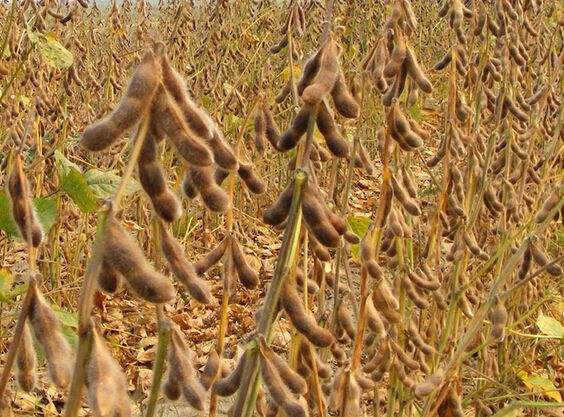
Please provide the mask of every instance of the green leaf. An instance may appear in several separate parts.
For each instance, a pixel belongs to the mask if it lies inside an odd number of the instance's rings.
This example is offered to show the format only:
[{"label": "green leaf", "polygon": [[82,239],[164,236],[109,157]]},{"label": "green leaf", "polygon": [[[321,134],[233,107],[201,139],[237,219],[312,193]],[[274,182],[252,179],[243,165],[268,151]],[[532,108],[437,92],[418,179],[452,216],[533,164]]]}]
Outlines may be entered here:
[{"label": "green leaf", "polygon": [[70,345],[74,347],[78,346],[78,339],[75,328],[76,330],[78,327],[78,317],[76,313],[72,313],[64,310],[54,305],[51,305],[55,314],[59,320],[62,326],[62,331],[63,335]]},{"label": "green leaf", "polygon": [[352,232],[354,233],[361,239],[363,238],[371,224],[371,218],[364,216],[348,216],[347,221],[348,225]]},{"label": "green leaf", "polygon": [[78,345],[78,337],[76,331],[69,327],[64,326],[63,325],[62,330],[63,335],[67,341],[71,346],[71,347],[76,348]]},{"label": "green leaf", "polygon": [[530,374],[523,370],[516,370],[516,374],[519,378],[530,391],[540,393],[556,401],[561,402],[562,400],[561,396],[559,392],[556,388],[553,382],[547,378],[534,374]]},{"label": "green leaf", "polygon": [[8,196],[4,191],[0,191],[0,230],[4,231],[8,236],[19,236],[18,228],[12,217],[11,212],[11,207],[10,200]]},{"label": "green leaf", "polygon": [[564,338],[564,326],[557,320],[553,318],[540,313],[537,319],[536,323],[538,327],[543,334],[557,338]]},{"label": "green leaf", "polygon": [[43,228],[44,232],[48,233],[52,226],[56,223],[57,217],[57,204],[54,198],[50,198],[41,197],[33,199],[33,202],[38,219]]},{"label": "green leaf", "polygon": [[77,328],[78,326],[78,317],[76,313],[69,312],[62,309],[56,306],[52,305],[52,307],[57,317],[61,323],[62,325],[70,327]]},{"label": "green leaf", "polygon": [[69,160],[59,151],[55,149],[54,155],[57,172],[61,175],[67,175],[70,171],[71,168],[75,168],[78,172],[82,172],[81,168],[76,164]]},{"label": "green leaf", "polygon": [[27,34],[30,41],[36,46],[43,58],[50,66],[61,69],[67,69],[73,64],[73,54],[61,45],[57,39],[51,34],[43,34],[32,30],[28,26]]},{"label": "green leaf", "polygon": [[[83,175],[86,181],[95,196],[102,199],[107,198],[113,195],[118,186],[121,181],[121,177],[114,172],[116,171],[110,171],[104,172],[97,169],[90,169]],[[139,184],[135,179],[130,179],[127,184],[125,191],[125,195],[129,195],[137,192],[140,188]]]},{"label": "green leaf", "polygon": [[0,292],[0,302],[1,302],[5,303],[15,299],[19,296],[25,293],[27,289],[27,284],[25,283],[21,283],[17,285],[10,291],[8,291],[4,293]]},{"label": "green leaf", "polygon": [[[56,221],[57,215],[57,205],[55,200],[51,198],[45,198],[42,197],[31,200],[39,221],[45,233],[47,233]],[[18,237],[20,236],[18,228],[11,214],[11,206],[9,196],[4,192],[0,190],[0,230],[4,231],[9,237]]]},{"label": "green leaf", "polygon": [[97,199],[83,175],[78,170],[73,167],[70,167],[67,175],[62,175],[59,172],[61,187],[79,208],[84,213],[91,213],[97,210],[98,204]]},{"label": "green leaf", "polygon": [[13,283],[13,278],[11,273],[8,269],[4,268],[0,268],[0,300],[4,300]]},{"label": "green leaf", "polygon": [[[356,235],[361,239],[363,238],[369,228],[371,224],[371,218],[364,216],[349,216],[347,219],[347,223],[352,232]],[[351,252],[355,259],[358,259],[359,255],[359,244],[355,244],[350,246]]]},{"label": "green leaf", "polygon": [[544,395],[556,401],[561,402],[562,400],[561,396],[557,389],[552,381],[547,378],[535,375],[529,378],[529,383],[536,387],[538,391],[543,391]]}]

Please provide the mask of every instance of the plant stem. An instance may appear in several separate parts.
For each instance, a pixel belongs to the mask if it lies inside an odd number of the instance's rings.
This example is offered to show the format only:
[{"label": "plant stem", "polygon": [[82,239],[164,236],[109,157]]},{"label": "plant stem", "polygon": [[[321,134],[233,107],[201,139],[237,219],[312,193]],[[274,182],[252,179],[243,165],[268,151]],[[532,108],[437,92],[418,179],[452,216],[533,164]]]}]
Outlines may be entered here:
[{"label": "plant stem", "polygon": [[[303,171],[299,170],[295,175],[294,182],[294,190],[287,224],[280,253],[271,283],[263,304],[263,309],[258,326],[258,332],[268,338],[270,332],[283,283],[295,255],[301,227],[301,204],[302,192],[308,175]],[[258,390],[258,360],[256,351],[248,352],[246,365],[242,376],[237,399],[234,406],[233,417],[249,417],[254,407]]]},{"label": "plant stem", "polygon": [[78,348],[72,380],[69,390],[68,398],[64,413],[64,417],[77,417],[80,406],[86,365],[89,358],[92,345],[91,315],[93,307],[93,298],[96,288],[96,279],[100,271],[103,257],[104,241],[104,232],[107,219],[119,205],[127,184],[132,174],[142,147],[143,141],[149,125],[148,117],[143,117],[133,143],[133,149],[120,183],[112,199],[111,203],[107,205],[100,214],[95,240],[93,244],[92,254],[87,266],[79,300],[78,323]]},{"label": "plant stem", "polygon": [[145,417],[153,417],[155,413],[164,371],[164,364],[170,340],[171,328],[169,321],[164,318],[161,304],[157,306],[157,312],[159,331],[158,342],[155,362],[153,366],[153,373],[152,384],[148,402],[148,405]]}]

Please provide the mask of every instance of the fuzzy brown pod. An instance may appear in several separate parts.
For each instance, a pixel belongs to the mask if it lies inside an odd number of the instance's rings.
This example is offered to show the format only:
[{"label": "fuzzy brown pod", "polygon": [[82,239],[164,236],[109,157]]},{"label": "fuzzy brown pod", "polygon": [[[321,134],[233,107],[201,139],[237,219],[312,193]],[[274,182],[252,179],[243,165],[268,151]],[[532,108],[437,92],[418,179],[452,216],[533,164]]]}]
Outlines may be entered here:
[{"label": "fuzzy brown pod", "polygon": [[93,329],[92,334],[92,348],[89,359],[86,366],[86,382],[89,405],[95,417],[108,417],[117,416],[124,417],[131,416],[130,404],[128,394],[128,384],[125,376],[119,365],[108,350],[97,331]]},{"label": "fuzzy brown pod", "polygon": [[51,381],[60,388],[66,388],[70,382],[72,369],[73,353],[69,344],[63,335],[61,324],[54,312],[38,289],[35,287],[31,290],[34,291],[29,313],[29,323],[37,341],[42,346]]},{"label": "fuzzy brown pod", "polygon": [[340,69],[334,85],[331,91],[331,96],[336,109],[343,117],[353,119],[359,116],[360,109],[356,100],[350,92],[347,86],[346,81],[341,69]]},{"label": "fuzzy brown pod", "polygon": [[222,397],[227,397],[233,395],[239,388],[240,383],[243,372],[245,368],[246,360],[246,354],[244,353],[239,358],[235,367],[228,375],[223,378],[216,380],[213,386],[213,391],[218,395]]},{"label": "fuzzy brown pod", "polygon": [[208,391],[212,386],[215,381],[220,374],[220,369],[221,365],[220,358],[218,354],[215,349],[211,349],[209,354],[208,359],[204,368],[200,374],[200,381],[205,390]]},{"label": "fuzzy brown pod", "polygon": [[268,358],[261,354],[259,357],[261,375],[265,385],[270,393],[272,399],[288,416],[305,417],[308,415],[307,406],[306,407],[294,397],[282,379],[278,371],[272,362]]},{"label": "fuzzy brown pod", "polygon": [[311,81],[311,83],[304,88],[301,97],[306,104],[312,105],[316,105],[328,95],[330,94],[338,77],[340,68],[338,59],[340,52],[337,43],[330,37],[322,47],[322,51],[319,60],[319,68]]},{"label": "fuzzy brown pod", "polygon": [[83,132],[80,143],[85,148],[91,151],[99,151],[103,150],[118,140],[121,135],[135,124],[148,109],[156,92],[161,79],[161,67],[156,57],[153,52],[149,51],[144,56],[132,76],[129,84],[123,96],[115,109],[109,115],[98,121],[88,126]]},{"label": "fuzzy brown pod", "polygon": [[410,77],[414,80],[419,88],[424,92],[428,94],[432,93],[433,89],[432,85],[425,74],[423,70],[420,66],[418,62],[415,54],[411,48],[407,46],[406,51],[406,57],[408,69],[408,73]]},{"label": "fuzzy brown pod", "polygon": [[144,190],[150,198],[156,213],[165,221],[171,222],[179,218],[181,214],[181,208],[179,200],[167,187],[163,170],[157,159],[156,152],[157,135],[154,131],[154,125],[150,121],[146,136],[136,140],[144,140],[138,160],[138,170],[140,182]]},{"label": "fuzzy brown pod", "polygon": [[507,310],[505,306],[501,300],[496,296],[494,304],[490,312],[491,329],[490,333],[493,339],[498,343],[502,342],[505,337],[505,326],[507,323]]},{"label": "fuzzy brown pod", "polygon": [[295,328],[309,340],[313,345],[320,347],[329,347],[333,342],[333,338],[330,331],[320,326],[316,321],[312,314],[307,311],[303,305],[299,294],[293,284],[286,282],[282,288],[281,303]]},{"label": "fuzzy brown pod", "polygon": [[237,170],[239,176],[243,181],[249,190],[254,194],[258,195],[263,194],[266,190],[266,185],[262,179],[257,175],[251,164],[240,163],[239,164],[238,172]]},{"label": "fuzzy brown pod", "polygon": [[104,239],[103,258],[106,263],[120,273],[128,284],[131,289],[136,295],[145,300],[154,303],[164,303],[173,299],[175,295],[175,291],[171,281],[155,270],[145,257],[141,249],[136,242],[123,228],[114,216],[110,214],[107,219],[104,231]]},{"label": "fuzzy brown pod", "polygon": [[415,385],[414,390],[415,396],[418,398],[423,398],[428,396],[442,384],[444,380],[444,375],[441,369],[438,369],[434,374],[430,376],[423,382]]},{"label": "fuzzy brown pod", "polygon": [[200,195],[205,206],[211,211],[219,213],[225,213],[229,206],[229,198],[224,189],[217,185],[214,175],[215,173],[213,166],[209,165],[210,166],[190,166],[189,171],[191,182]]},{"label": "fuzzy brown pod", "polygon": [[254,288],[258,285],[259,281],[259,277],[257,272],[250,267],[245,258],[243,251],[239,242],[232,236],[230,239],[231,250],[231,254],[233,259],[235,269],[240,281],[246,289],[250,289]]},{"label": "fuzzy brown pod", "polygon": [[229,243],[229,239],[224,238],[220,243],[205,255],[205,256],[194,263],[194,267],[198,275],[202,275],[209,269],[213,266],[218,263],[223,256],[227,248]]},{"label": "fuzzy brown pod", "polygon": [[97,278],[98,287],[103,291],[109,294],[114,294],[118,289],[120,284],[123,277],[119,272],[104,260],[103,259],[101,266],[100,271]]},{"label": "fuzzy brown pod", "polygon": [[346,225],[341,224],[342,219],[330,212],[316,196],[312,191],[312,187],[307,186],[302,197],[302,213],[307,226],[310,231],[320,243],[330,248],[334,248],[338,246],[340,239],[340,235],[346,231]]},{"label": "fuzzy brown pod", "polygon": [[24,174],[22,161],[20,155],[14,156],[13,164],[7,182],[8,193],[11,201],[11,212],[20,232],[21,236],[34,247],[38,247],[43,238],[44,232],[38,220],[29,195],[29,185],[27,179]]},{"label": "fuzzy brown pod", "polygon": [[172,143],[181,157],[194,166],[210,166],[213,162],[213,157],[211,152],[203,141],[189,128],[177,103],[173,100],[165,89],[161,87],[158,90],[153,101],[151,109],[151,116],[155,123],[156,129],[165,133]]},{"label": "fuzzy brown pod", "polygon": [[398,310],[399,308],[399,303],[397,299],[393,294],[384,279],[381,279],[379,283],[375,284],[372,294],[372,300],[376,309],[391,323],[399,323],[400,317]]},{"label": "fuzzy brown pod", "polygon": [[294,370],[289,366],[285,359],[276,354],[266,343],[265,337],[259,334],[259,346],[261,355],[263,355],[265,360],[269,361],[275,370],[279,375],[281,379],[291,392],[298,395],[304,395],[307,391],[307,385],[305,380]]},{"label": "fuzzy brown pod", "polygon": [[309,120],[312,111],[312,108],[308,106],[302,106],[293,120],[291,126],[280,136],[275,148],[280,151],[285,152],[296,147],[302,136],[306,133]]},{"label": "fuzzy brown pod", "polygon": [[[176,384],[179,389],[178,391],[191,406],[197,410],[203,411],[206,391],[199,379],[192,363],[192,353],[187,346],[178,327],[175,324],[172,329],[170,344],[167,357],[168,373],[166,385],[170,385],[168,381],[171,381],[172,385]],[[172,389],[171,394],[176,394]]]},{"label": "fuzzy brown pod", "polygon": [[188,94],[184,80],[172,66],[165,52],[163,43],[156,45],[160,55],[164,85],[176,102],[182,113],[190,130],[196,134],[206,144],[213,155],[213,159],[217,165],[227,170],[237,170],[238,166],[238,162],[233,150],[230,145],[223,136],[219,128],[203,108],[198,107]]},{"label": "fuzzy brown pod", "polygon": [[345,331],[350,339],[353,340],[355,339],[356,331],[356,327],[352,319],[352,313],[342,301],[338,308],[337,319],[340,325]]},{"label": "fuzzy brown pod", "polygon": [[259,154],[263,154],[265,150],[266,134],[266,118],[264,112],[261,107],[256,107],[255,113],[253,121],[254,131],[254,135],[253,137],[255,148]]},{"label": "fuzzy brown pod", "polygon": [[188,261],[180,244],[166,229],[164,225],[160,224],[160,239],[162,251],[170,268],[177,280],[181,283],[191,296],[199,302],[205,304],[209,304],[212,298],[209,284],[201,278],[197,274],[193,264]]},{"label": "fuzzy brown pod", "polygon": [[393,77],[397,75],[406,57],[407,51],[407,47],[404,35],[400,27],[395,27],[393,35],[394,35],[394,47],[390,55],[389,61],[388,61],[383,70],[384,77],[389,78]]},{"label": "fuzzy brown pod", "polygon": [[340,410],[345,410],[344,416],[350,416],[361,415],[361,396],[362,392],[359,384],[355,376],[351,374],[349,370],[342,368],[336,374],[333,381],[329,397],[328,406],[329,410],[334,412]]},{"label": "fuzzy brown pod", "polygon": [[325,101],[321,101],[318,106],[318,108],[316,120],[317,126],[324,138],[327,146],[332,154],[340,158],[347,158],[350,152],[350,146],[348,141],[341,134],[335,122],[334,117],[329,107]]},{"label": "fuzzy brown pod", "polygon": [[560,201],[562,197],[561,189],[555,189],[544,202],[539,210],[535,216],[535,222],[539,224],[545,221],[552,210]]},{"label": "fuzzy brown pod", "polygon": [[563,272],[562,268],[557,264],[551,262],[548,256],[535,244],[530,243],[530,247],[532,256],[535,263],[541,267],[546,267],[546,271],[550,274],[556,277],[561,276]]},{"label": "fuzzy brown pod", "polygon": [[22,337],[16,358],[16,377],[19,387],[26,392],[30,392],[34,389],[36,382],[36,354],[29,324],[26,322],[23,329]]}]

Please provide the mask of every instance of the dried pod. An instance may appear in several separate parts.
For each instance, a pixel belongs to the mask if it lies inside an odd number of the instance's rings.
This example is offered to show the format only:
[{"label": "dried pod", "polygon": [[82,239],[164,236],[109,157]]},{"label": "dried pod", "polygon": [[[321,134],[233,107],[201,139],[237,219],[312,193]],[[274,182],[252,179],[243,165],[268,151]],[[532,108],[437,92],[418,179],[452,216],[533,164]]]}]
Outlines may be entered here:
[{"label": "dried pod", "polygon": [[209,304],[211,300],[211,292],[208,283],[199,277],[192,263],[187,260],[182,247],[176,239],[165,229],[164,225],[160,224],[160,239],[162,251],[168,263],[171,270],[176,278],[185,288],[192,297],[201,303],[205,304]]},{"label": "dried pod", "polygon": [[196,371],[191,363],[192,355],[182,337],[179,329],[175,325],[172,330],[171,341],[167,356],[168,366],[168,380],[177,382],[180,391],[187,402],[196,410],[203,411],[204,407],[205,394],[205,390],[197,376]]},{"label": "dried pod", "polygon": [[42,346],[50,377],[54,384],[61,388],[66,388],[71,379],[73,354],[69,345],[63,335],[61,325],[53,310],[45,300],[43,296],[37,288],[33,288],[34,293],[29,312],[29,322],[33,331],[37,341]]},{"label": "dried pod", "polygon": [[561,198],[560,195],[560,190],[557,189],[551,193],[547,199],[542,205],[540,209],[537,213],[535,217],[535,222],[540,224],[544,222],[550,213],[553,208],[559,203]]},{"label": "dried pod", "polygon": [[538,247],[534,244],[531,244],[530,247],[532,256],[534,260],[540,267],[544,267],[546,264],[546,271],[550,274],[557,277],[563,274],[562,268],[557,264],[551,264],[551,262],[547,255]]},{"label": "dried pod", "polygon": [[266,184],[257,176],[252,167],[252,165],[240,163],[239,165],[238,174],[245,184],[250,191],[254,194],[263,194],[266,189]]},{"label": "dried pod", "polygon": [[152,52],[147,52],[137,67],[123,96],[115,109],[109,115],[98,121],[88,126],[83,133],[80,144],[85,148],[92,151],[101,151],[116,141],[124,132],[135,124],[148,109],[159,85],[161,69],[158,61]]},{"label": "dried pod", "polygon": [[350,152],[350,147],[348,142],[341,134],[335,123],[334,117],[325,101],[322,101],[318,106],[317,118],[316,119],[317,126],[324,138],[327,146],[333,155],[342,158],[347,158]]},{"label": "dried pod", "polygon": [[264,105],[262,109],[265,117],[266,129],[265,133],[267,139],[274,149],[279,150],[278,144],[280,141],[280,133],[279,129],[269,108]]},{"label": "dried pod", "polygon": [[172,143],[182,158],[194,166],[210,166],[213,162],[212,154],[206,145],[201,139],[197,137],[187,124],[183,117],[182,112],[178,105],[169,95],[164,88],[160,88],[157,92],[153,101],[151,111],[151,116],[154,121],[156,129],[165,133]]},{"label": "dried pod", "polygon": [[132,237],[123,229],[121,225],[114,216],[110,215],[107,219],[104,232],[104,248],[103,257],[107,264],[122,274],[129,286],[137,296],[147,301],[155,303],[162,303],[167,302],[173,299],[175,295],[175,291],[173,286],[170,281],[155,270],[146,259],[142,251]]},{"label": "dried pod", "polygon": [[322,46],[322,53],[319,59],[319,69],[309,85],[305,88],[301,94],[301,96],[305,103],[312,105],[318,104],[322,100],[332,91],[339,74],[339,64],[338,60],[339,52],[339,47],[332,38],[329,38],[326,43]]},{"label": "dried pod", "polygon": [[254,144],[256,149],[259,154],[263,154],[265,149],[266,133],[266,118],[263,111],[261,107],[257,107],[254,118]]},{"label": "dried pod", "polygon": [[100,271],[97,277],[97,282],[99,287],[105,292],[109,294],[113,294],[116,292],[123,277],[119,272],[104,260],[102,262]]},{"label": "dried pod", "polygon": [[224,238],[216,247],[209,252],[201,259],[194,263],[194,267],[198,275],[202,275],[209,269],[216,264],[223,256],[227,248],[228,243],[230,239]]},{"label": "dried pod", "polygon": [[443,371],[439,369],[424,382],[416,385],[414,389],[415,396],[418,398],[423,398],[427,396],[436,389],[442,384],[444,380],[444,376]]},{"label": "dried pod", "polygon": [[432,85],[421,68],[413,51],[410,47],[407,47],[406,57],[408,69],[408,73],[410,77],[414,80],[419,88],[424,92],[428,94],[432,93],[433,89]]},{"label": "dried pod", "polygon": [[131,416],[130,405],[127,390],[128,386],[126,378],[117,362],[111,355],[97,331],[93,331],[92,336],[92,348],[89,359],[86,366],[86,385],[88,389],[88,398],[90,409],[95,417],[127,416]]},{"label": "dried pod", "polygon": [[294,370],[288,365],[286,361],[275,353],[271,348],[267,346],[264,338],[261,334],[259,337],[259,343],[261,355],[270,363],[279,375],[284,384],[288,387],[289,390],[295,394],[304,395],[307,391],[307,385],[305,380]]},{"label": "dried pod", "polygon": [[491,335],[494,340],[498,343],[503,341],[505,337],[505,328],[508,318],[508,314],[506,309],[502,301],[496,296],[494,304],[489,314],[491,323]]},{"label": "dried pod", "polygon": [[414,323],[410,322],[409,326],[406,330],[407,335],[410,341],[419,349],[426,355],[430,355],[435,353],[435,349],[424,341],[422,337]]},{"label": "dried pod", "polygon": [[[8,180],[8,190],[11,202],[12,215],[19,229],[21,235],[26,241],[31,243],[33,247],[38,247],[43,237],[43,230],[37,219],[32,203],[31,198],[29,198],[29,185],[23,171],[23,168],[20,156],[16,154]],[[31,238],[25,238],[30,234]]]},{"label": "dried pod", "polygon": [[251,289],[256,287],[259,282],[259,278],[257,272],[252,269],[247,263],[239,242],[235,238],[231,238],[231,254],[233,258],[235,268],[240,281],[246,288]]},{"label": "dried pod", "polygon": [[396,180],[394,176],[391,177],[393,192],[393,194],[407,212],[414,216],[418,216],[422,213],[418,205],[409,195],[405,188]]},{"label": "dried pod", "polygon": [[418,362],[410,357],[402,348],[398,343],[391,339],[391,348],[395,351],[397,359],[403,363],[407,367],[414,371],[419,370],[420,366]]},{"label": "dried pod", "polygon": [[206,207],[212,211],[219,213],[223,213],[226,212],[229,206],[229,198],[226,192],[215,182],[213,166],[191,166],[189,170],[192,183],[201,196]]},{"label": "dried pod", "polygon": [[386,335],[385,325],[377,310],[374,305],[372,297],[368,297],[366,301],[367,327],[378,337],[383,339]]},{"label": "dried pod", "polygon": [[354,340],[356,333],[356,327],[353,322],[352,315],[350,311],[342,301],[338,308],[337,318],[340,326],[342,326],[345,331],[350,339]]},{"label": "dried pod", "polygon": [[19,387],[26,392],[31,392],[35,386],[36,380],[36,356],[29,324],[26,322],[23,329],[22,339],[18,348],[16,360],[16,365],[17,369],[16,373],[16,377]]},{"label": "dried pod", "polygon": [[340,239],[339,233],[331,222],[323,204],[318,199],[314,193],[310,192],[309,186],[302,195],[302,213],[308,228],[318,241],[322,244],[328,247],[333,248],[338,246]]},{"label": "dried pod", "polygon": [[294,185],[292,181],[283,191],[279,196],[277,200],[267,209],[263,213],[263,221],[267,224],[272,225],[276,225],[280,224],[287,218],[289,210],[291,205],[293,193]]},{"label": "dried pod", "polygon": [[307,410],[299,401],[295,399],[286,386],[283,381],[274,365],[264,355],[260,355],[260,370],[262,378],[273,400],[288,416],[305,417],[308,415]]},{"label": "dried pod", "polygon": [[358,104],[355,99],[349,91],[343,74],[340,69],[338,75],[332,90],[331,91],[331,96],[336,109],[343,117],[354,119],[354,118],[358,117],[360,109]]},{"label": "dried pod", "polygon": [[289,283],[285,283],[282,291],[281,302],[284,309],[288,315],[294,327],[316,346],[321,347],[329,347],[333,342],[333,338],[330,331],[318,325],[315,319],[304,307],[297,291],[293,285]]},{"label": "dried pod", "polygon": [[395,43],[388,62],[384,68],[383,73],[384,77],[389,78],[396,76],[405,60],[407,51],[407,48],[404,36],[401,29],[396,27],[394,30],[394,39]]},{"label": "dried pod", "polygon": [[200,375],[200,381],[205,390],[209,390],[215,381],[220,372],[220,359],[218,354],[215,349],[211,349],[208,359],[204,368]]},{"label": "dried pod", "polygon": [[290,127],[280,136],[275,148],[280,151],[285,152],[295,147],[307,130],[309,120],[312,109],[307,106],[303,106],[295,117]]},{"label": "dried pod", "polygon": [[233,395],[239,388],[242,375],[245,368],[246,359],[246,355],[244,353],[239,359],[234,369],[225,378],[219,379],[214,383],[213,388],[214,392],[221,397],[225,397]]}]

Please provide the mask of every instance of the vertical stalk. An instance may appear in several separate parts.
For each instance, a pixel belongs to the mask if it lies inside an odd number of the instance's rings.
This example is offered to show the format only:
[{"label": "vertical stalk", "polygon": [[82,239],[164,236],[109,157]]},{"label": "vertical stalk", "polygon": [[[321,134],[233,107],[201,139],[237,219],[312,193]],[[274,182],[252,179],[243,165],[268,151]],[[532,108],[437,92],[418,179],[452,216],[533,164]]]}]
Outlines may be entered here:
[{"label": "vertical stalk", "polygon": [[96,278],[99,274],[101,267],[104,243],[104,231],[107,218],[112,214],[113,209],[118,207],[129,180],[132,174],[143,144],[143,139],[149,126],[149,121],[148,117],[143,117],[133,143],[133,149],[120,183],[112,199],[111,203],[107,205],[100,214],[98,226],[90,260],[88,262],[79,301],[78,322],[78,350],[67,402],[64,413],[64,417],[76,417],[79,411],[84,381],[86,364],[89,358],[92,345],[91,313],[93,308],[93,298],[96,287]]},{"label": "vertical stalk", "polygon": [[[274,319],[275,311],[279,298],[283,283],[295,255],[301,226],[301,213],[300,208],[302,193],[307,177],[306,173],[300,170],[295,174],[294,183],[294,191],[287,224],[280,253],[273,277],[263,305],[263,310],[258,326],[258,332],[268,339]],[[249,417],[254,407],[258,390],[258,360],[256,351],[248,352],[247,362],[242,377],[237,399],[234,406],[233,417]]]},{"label": "vertical stalk", "polygon": [[148,405],[145,417],[153,417],[155,413],[164,371],[164,364],[170,340],[171,329],[170,324],[164,316],[162,305],[157,305],[157,313],[159,330],[157,350],[156,355],[155,362],[153,366],[153,374],[151,390],[149,396]]}]

